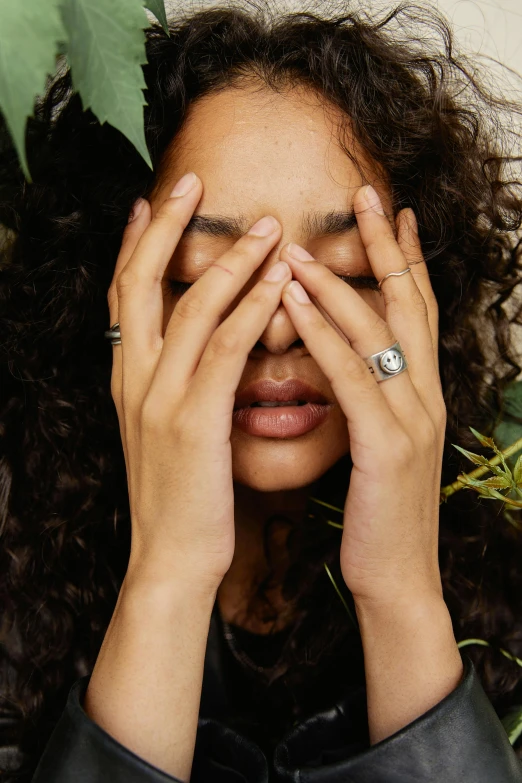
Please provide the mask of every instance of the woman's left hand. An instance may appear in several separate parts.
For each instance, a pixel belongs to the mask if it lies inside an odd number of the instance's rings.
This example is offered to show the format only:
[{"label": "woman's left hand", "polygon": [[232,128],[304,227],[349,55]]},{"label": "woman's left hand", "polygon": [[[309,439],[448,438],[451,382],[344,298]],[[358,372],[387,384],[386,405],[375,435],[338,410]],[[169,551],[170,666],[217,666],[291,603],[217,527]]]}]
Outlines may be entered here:
[{"label": "woman's left hand", "polygon": [[[292,291],[302,286],[294,280],[284,288],[282,300],[300,336],[328,380],[347,420],[351,457],[353,464],[345,507],[340,559],[343,577],[356,603],[384,605],[413,596],[442,595],[438,555],[438,525],[442,457],[447,415],[438,370],[438,307],[420,245],[414,212],[404,208],[396,218],[397,238],[374,189],[369,186],[359,188],[353,201],[360,235],[377,281],[388,273],[401,271],[414,262],[408,274],[386,278],[382,286],[386,316],[383,320],[362,297],[321,263],[294,260],[286,245],[280,257],[289,263],[294,277],[315,300],[304,304],[293,299]],[[378,383],[363,358],[392,346],[398,339],[408,367],[396,376]],[[338,330],[322,314],[328,314]]]}]

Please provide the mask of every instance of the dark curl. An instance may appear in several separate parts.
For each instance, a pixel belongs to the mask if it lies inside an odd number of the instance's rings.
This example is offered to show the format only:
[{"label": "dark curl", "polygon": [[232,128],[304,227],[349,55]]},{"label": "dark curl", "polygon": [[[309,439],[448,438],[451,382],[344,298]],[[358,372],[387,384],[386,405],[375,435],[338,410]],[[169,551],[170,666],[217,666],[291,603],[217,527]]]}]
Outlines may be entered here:
[{"label": "dark curl", "polygon": [[[473,67],[455,51],[447,21],[425,8],[405,5],[376,20],[349,10],[348,0],[332,13],[273,14],[262,0],[245,8],[216,8],[172,19],[170,39],[157,24],[147,31],[145,128],[154,174],[121,133],[83,109],[66,69],[53,79],[28,126],[27,149],[33,184],[25,183],[4,124],[0,128],[0,222],[7,228],[0,281],[1,322],[0,475],[0,586],[3,708],[20,717],[17,737],[24,754],[16,780],[29,779],[74,680],[92,670],[126,570],[130,544],[130,520],[125,467],[116,413],[110,393],[112,348],[102,335],[109,325],[106,297],[131,204],[140,195],[148,197],[165,171],[166,152],[183,122],[188,106],[200,96],[256,78],[277,91],[294,84],[307,85],[344,112],[362,149],[383,167],[391,186],[395,208],[413,207],[440,311],[440,366],[448,419],[442,481],[448,484],[471,465],[451,446],[452,442],[486,455],[469,431],[469,425],[488,435],[506,384],[519,375],[510,326],[520,323],[520,307],[504,308],[521,279],[518,231],[522,224],[522,193],[513,130],[521,109],[477,80]],[[497,501],[481,502],[465,489],[441,506],[440,561],[445,593],[458,640],[475,636],[491,641],[492,648],[468,647],[488,695],[501,716],[512,704],[522,704],[521,670],[497,650],[499,646],[522,657],[521,587],[522,537],[502,516]],[[295,604],[295,622],[275,676],[308,683],[326,671],[326,661],[336,655],[348,677],[363,679],[361,645],[323,568],[326,561],[339,585],[343,585],[339,565],[340,531],[325,523],[330,513],[311,501],[304,523],[287,538],[293,563],[284,577],[284,595]],[[342,508],[348,483],[345,458],[318,481],[311,494]],[[258,598],[265,595],[273,577],[268,556],[267,577],[258,587]]]}]

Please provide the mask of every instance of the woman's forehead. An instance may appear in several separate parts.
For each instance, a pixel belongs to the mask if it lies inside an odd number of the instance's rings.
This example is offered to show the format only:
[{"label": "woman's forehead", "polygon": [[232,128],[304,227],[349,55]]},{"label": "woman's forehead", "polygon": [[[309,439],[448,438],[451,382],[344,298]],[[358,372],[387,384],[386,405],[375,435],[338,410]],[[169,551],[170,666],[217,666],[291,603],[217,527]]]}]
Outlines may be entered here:
[{"label": "woman's forehead", "polygon": [[[300,210],[337,210],[349,207],[356,189],[366,182],[379,183],[376,167],[367,160],[351,136],[349,122],[338,108],[320,99],[311,89],[299,88],[277,92],[266,88],[228,88],[200,99],[189,108],[183,128],[174,141],[167,155],[166,172],[162,180],[160,204],[180,175],[192,169],[203,179],[204,191],[197,211],[202,213],[257,214],[266,208],[270,213],[279,205],[283,208],[300,203]],[[357,166],[340,144],[340,137],[357,160]]]}]

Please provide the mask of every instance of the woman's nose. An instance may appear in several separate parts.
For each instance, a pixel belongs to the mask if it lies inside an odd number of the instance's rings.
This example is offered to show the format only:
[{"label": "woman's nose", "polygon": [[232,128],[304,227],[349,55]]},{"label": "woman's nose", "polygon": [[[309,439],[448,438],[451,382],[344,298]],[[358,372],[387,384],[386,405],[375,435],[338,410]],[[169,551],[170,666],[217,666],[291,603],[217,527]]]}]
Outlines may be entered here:
[{"label": "woman's nose", "polygon": [[[266,327],[250,353],[265,351],[278,355],[286,353],[290,349],[306,350],[304,343],[295,328],[286,309],[281,300],[280,304],[269,320]],[[289,240],[281,237],[280,242],[274,247],[261,266],[257,269],[256,281],[265,276],[269,269],[279,261],[280,250]]]},{"label": "woman's nose", "polygon": [[299,349],[301,352],[306,350],[304,343],[297,332],[282,301],[271,317],[266,327],[251,351],[251,355],[265,351],[278,355],[284,354],[290,350]]}]

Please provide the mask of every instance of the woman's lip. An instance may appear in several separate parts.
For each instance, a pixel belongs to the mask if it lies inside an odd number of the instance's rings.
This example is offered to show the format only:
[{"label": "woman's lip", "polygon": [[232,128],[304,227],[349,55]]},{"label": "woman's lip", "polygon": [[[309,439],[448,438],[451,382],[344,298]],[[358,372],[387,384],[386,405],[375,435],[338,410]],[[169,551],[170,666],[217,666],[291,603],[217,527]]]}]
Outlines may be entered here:
[{"label": "woman's lip", "polygon": [[282,382],[275,381],[271,379],[260,380],[251,384],[236,394],[235,406],[234,410],[248,407],[252,402],[271,401],[276,401],[281,402],[297,400],[304,400],[310,403],[328,404],[329,400],[315,388],[307,383],[297,378],[289,378]]},{"label": "woman's lip", "polygon": [[233,411],[233,424],[243,431],[251,435],[276,438],[291,438],[300,436],[316,428],[327,418],[329,411],[333,408],[333,404],[308,403],[301,406],[255,407],[243,407]]}]

